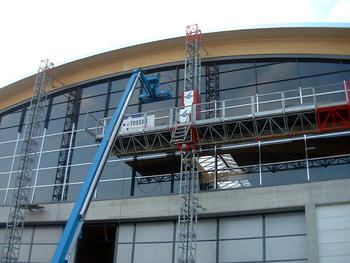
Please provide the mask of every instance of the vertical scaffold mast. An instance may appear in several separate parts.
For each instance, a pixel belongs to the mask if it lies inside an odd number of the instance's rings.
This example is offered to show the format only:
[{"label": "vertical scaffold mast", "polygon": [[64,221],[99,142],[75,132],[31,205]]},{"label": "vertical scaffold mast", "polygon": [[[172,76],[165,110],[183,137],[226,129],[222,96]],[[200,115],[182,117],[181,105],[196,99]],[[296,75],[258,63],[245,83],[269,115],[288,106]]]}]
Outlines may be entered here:
[{"label": "vertical scaffold mast", "polygon": [[47,93],[48,89],[51,85],[52,78],[50,72],[53,68],[53,64],[47,60],[41,62],[36,78],[29,108],[27,114],[26,126],[24,132],[23,141],[17,174],[15,183],[10,211],[6,227],[4,242],[1,258],[1,263],[13,263],[18,262],[18,258],[24,223],[25,217],[25,211],[28,207],[29,204],[30,186],[34,170],[37,148],[40,138],[39,139],[41,128],[43,123],[47,97]]},{"label": "vertical scaffold mast", "polygon": [[181,165],[180,188],[180,209],[178,219],[178,263],[192,263],[196,262],[196,249],[197,221],[198,199],[198,190],[199,186],[198,179],[198,154],[196,146],[198,139],[191,124],[191,120],[195,115],[193,104],[200,103],[201,56],[201,32],[196,25],[186,27],[186,49],[184,79],[184,92],[182,96],[182,107],[190,109],[186,112],[186,110],[182,112],[187,114],[184,124],[179,121],[179,126],[175,128],[174,135],[181,133],[181,127],[184,135],[176,138],[183,138],[175,140],[181,152]]}]

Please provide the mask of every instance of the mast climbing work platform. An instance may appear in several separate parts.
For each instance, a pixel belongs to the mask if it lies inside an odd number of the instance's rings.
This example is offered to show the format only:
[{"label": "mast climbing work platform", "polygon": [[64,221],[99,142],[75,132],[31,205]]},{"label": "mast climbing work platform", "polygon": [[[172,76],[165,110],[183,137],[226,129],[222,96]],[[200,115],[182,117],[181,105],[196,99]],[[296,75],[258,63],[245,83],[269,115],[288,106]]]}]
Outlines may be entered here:
[{"label": "mast climbing work platform", "polygon": [[[350,82],[329,84],[324,86],[301,88],[297,88],[291,90],[250,96],[232,99],[194,104],[192,106],[192,112],[196,112],[187,124],[193,127],[192,131],[197,137],[199,149],[209,149],[216,145],[223,145],[249,141],[266,140],[287,137],[292,137],[309,133],[315,134],[346,129],[350,129]],[[114,145],[113,153],[118,156],[137,155],[161,152],[174,152],[177,148],[172,142],[173,127],[179,124],[175,121],[183,112],[183,107],[173,108],[140,113],[136,113],[141,118],[154,120],[146,125],[140,125],[137,130],[121,131]],[[213,104],[210,108],[206,106],[208,103]],[[109,118],[103,120],[108,124]],[[126,118],[135,115],[130,113]]]},{"label": "mast climbing work platform", "polygon": [[19,165],[16,178],[15,183],[10,211],[6,227],[4,243],[1,256],[1,263],[10,263],[18,262],[19,250],[23,231],[25,216],[25,211],[28,207],[29,204],[30,186],[34,169],[37,149],[40,139],[39,137],[44,118],[47,97],[47,93],[51,84],[52,79],[51,72],[54,64],[47,60],[41,62],[36,78],[31,101],[28,109],[21,153],[19,160]]},{"label": "mast climbing work platform", "polygon": [[197,25],[186,27],[186,50],[185,59],[184,82],[184,90],[182,97],[181,108],[175,119],[175,124],[173,128],[171,143],[175,144],[181,153],[180,186],[180,205],[178,219],[178,238],[177,242],[178,248],[178,263],[196,263],[196,257],[197,222],[198,210],[198,191],[199,187],[198,174],[198,156],[197,147],[198,139],[190,122],[198,111],[192,106],[200,102],[201,57],[201,32]]}]

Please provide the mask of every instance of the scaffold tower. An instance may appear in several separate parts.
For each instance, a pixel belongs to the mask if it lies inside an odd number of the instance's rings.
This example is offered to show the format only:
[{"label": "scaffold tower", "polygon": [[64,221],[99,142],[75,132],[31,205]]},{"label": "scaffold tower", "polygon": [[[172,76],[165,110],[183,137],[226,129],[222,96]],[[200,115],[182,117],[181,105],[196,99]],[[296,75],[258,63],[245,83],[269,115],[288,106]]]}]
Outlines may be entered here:
[{"label": "scaffold tower", "polygon": [[196,262],[196,246],[197,226],[198,202],[198,190],[199,186],[198,177],[198,154],[196,145],[198,139],[193,131],[191,124],[192,120],[196,114],[193,110],[192,105],[199,102],[201,70],[201,32],[197,25],[193,25],[186,28],[186,48],[184,86],[184,92],[182,96],[182,109],[175,124],[172,141],[176,143],[181,152],[180,190],[180,208],[178,218],[178,263],[192,263]]},{"label": "scaffold tower", "polygon": [[39,143],[41,128],[43,123],[47,97],[47,92],[51,84],[52,79],[51,72],[53,68],[53,64],[48,60],[46,60],[41,62],[35,81],[33,92],[27,114],[26,126],[24,132],[23,141],[15,183],[10,211],[6,227],[3,247],[1,257],[1,263],[13,263],[18,262],[19,253],[25,218],[25,212],[29,204],[30,186],[33,175],[37,149]]}]

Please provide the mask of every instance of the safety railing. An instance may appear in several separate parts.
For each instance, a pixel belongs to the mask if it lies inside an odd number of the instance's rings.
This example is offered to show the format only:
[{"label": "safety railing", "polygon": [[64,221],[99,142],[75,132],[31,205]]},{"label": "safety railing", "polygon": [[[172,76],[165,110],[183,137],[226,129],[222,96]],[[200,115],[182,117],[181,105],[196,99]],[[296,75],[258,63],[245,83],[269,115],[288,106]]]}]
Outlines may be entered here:
[{"label": "safety railing", "polygon": [[[190,114],[190,123],[198,123],[224,121],[227,120],[251,118],[257,116],[271,115],[280,113],[307,110],[330,106],[347,104],[349,101],[349,92],[347,86],[344,82],[315,87],[301,88],[290,90],[237,98],[225,100],[195,104],[191,106],[157,110],[146,112],[129,114],[124,117],[123,123],[119,133],[123,134],[140,133],[155,130],[166,129],[182,122],[184,118],[180,118],[184,114]],[[105,126],[101,129],[103,137],[103,131],[108,123],[109,118],[96,121],[98,127]]]}]

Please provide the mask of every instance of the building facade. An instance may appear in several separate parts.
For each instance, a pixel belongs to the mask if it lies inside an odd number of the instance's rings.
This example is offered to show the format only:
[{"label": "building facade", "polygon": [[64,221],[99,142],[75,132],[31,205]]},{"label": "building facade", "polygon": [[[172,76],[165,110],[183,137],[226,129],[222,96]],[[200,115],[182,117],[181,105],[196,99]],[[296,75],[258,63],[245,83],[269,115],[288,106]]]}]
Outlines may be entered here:
[{"label": "building facade", "polygon": [[[253,262],[350,262],[350,232],[350,129],[349,95],[346,81],[350,81],[350,28],[280,28],[244,30],[203,34],[204,49],[202,62],[201,102],[208,102],[209,75],[214,76],[217,89],[214,105],[222,105],[215,109],[202,105],[202,118],[207,120],[229,114],[228,104],[234,116],[244,116],[246,106],[250,110],[252,98],[255,111],[269,113],[263,116],[255,115],[254,122],[243,121],[233,122],[235,126],[210,126],[201,130],[201,138],[207,138],[200,151],[200,203],[203,208],[199,212],[197,247],[197,263],[217,262],[226,263]],[[105,118],[112,115],[118,104],[133,69],[141,66],[147,74],[160,73],[161,87],[170,90],[173,99],[141,105],[136,91],[127,109],[127,114],[137,116],[145,112],[165,112],[180,106],[184,82],[184,38],[175,38],[139,45],[92,56],[57,67],[54,71],[53,90],[49,93],[46,117],[41,134],[31,191],[31,202],[45,207],[42,211],[28,211],[20,253],[20,262],[49,262],[53,254],[98,146],[94,133],[98,135],[103,131]],[[136,141],[124,139],[115,154],[109,157],[98,185],[75,254],[75,262],[176,262],[176,240],[179,184],[177,177],[180,167],[179,155],[172,149],[160,148],[147,152],[135,146],[125,151],[125,144]],[[0,89],[0,204],[0,222],[5,226],[11,200],[23,135],[26,113],[34,80],[32,76]],[[275,118],[269,112],[282,106],[284,111],[293,100],[305,106],[301,113],[283,111]],[[60,163],[64,138],[69,133],[73,135],[66,149],[71,157],[67,163]],[[316,104],[319,109],[345,105],[329,117],[308,107]],[[57,176],[61,170],[68,178],[63,185],[57,183]],[[67,115],[72,96],[75,100],[73,118]],[[73,122],[69,130],[65,130],[68,118]],[[168,115],[156,114],[159,122]],[[57,195],[57,187],[62,187],[63,192]]]}]

